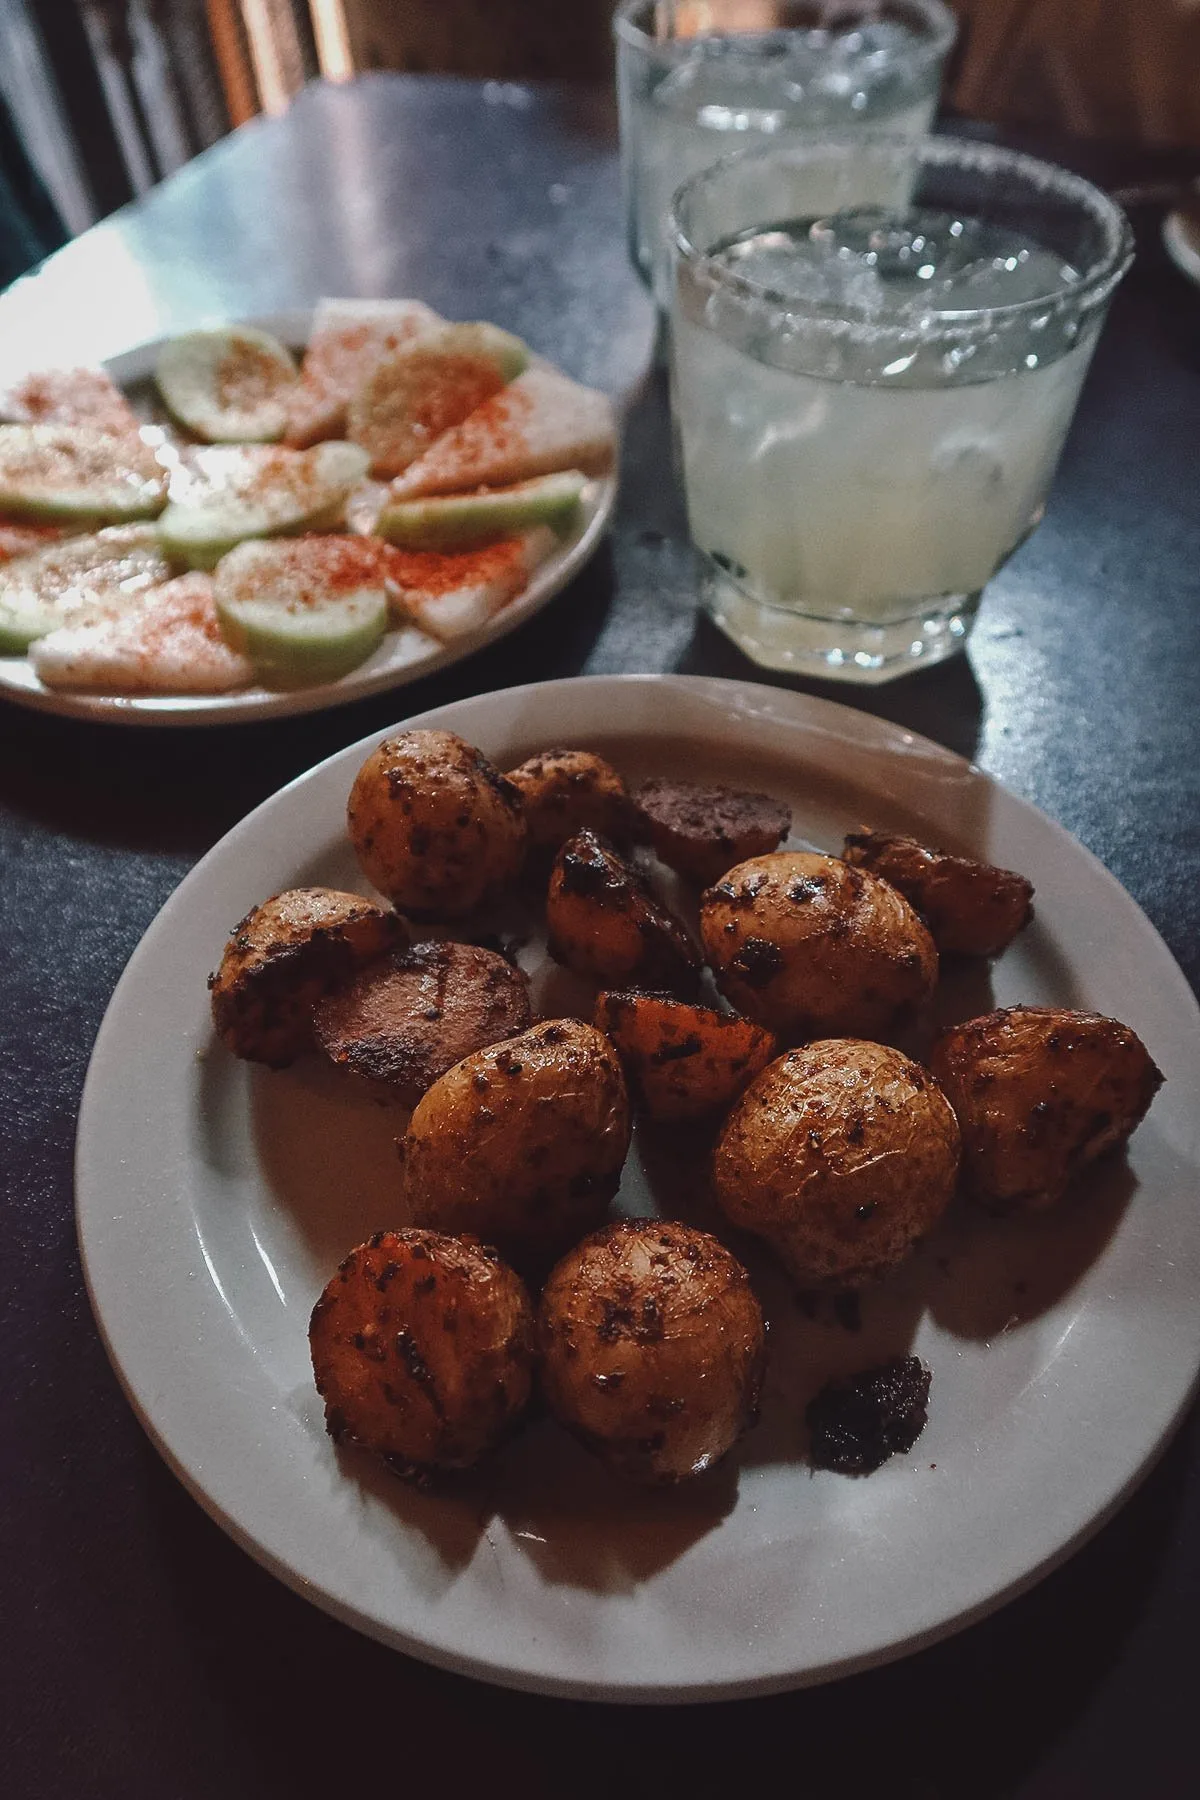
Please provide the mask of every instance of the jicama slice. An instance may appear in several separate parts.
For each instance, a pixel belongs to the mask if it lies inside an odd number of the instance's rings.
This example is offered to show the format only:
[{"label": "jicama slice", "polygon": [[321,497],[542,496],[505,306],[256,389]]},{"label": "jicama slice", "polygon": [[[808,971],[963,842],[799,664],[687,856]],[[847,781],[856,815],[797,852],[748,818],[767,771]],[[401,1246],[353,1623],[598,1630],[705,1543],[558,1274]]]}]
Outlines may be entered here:
[{"label": "jicama slice", "polygon": [[336,680],[366,659],[382,640],[389,620],[388,549],[376,540],[346,535],[312,535],[293,539],[244,543],[222,560],[215,575],[215,602],[227,640],[252,660],[266,685],[289,688]]},{"label": "jicama slice", "polygon": [[27,376],[0,399],[0,418],[17,423],[84,426],[113,435],[138,432],[140,422],[123,393],[102,369],[74,368],[34,372]]},{"label": "jicama slice", "polygon": [[611,404],[605,395],[577,384],[555,370],[534,365],[440,438],[391,485],[393,500],[460,492],[483,486],[506,486],[543,474],[572,469],[594,474],[608,468],[614,459],[616,433]]},{"label": "jicama slice", "polygon": [[439,435],[466,418],[527,366],[528,348],[516,337],[486,322],[450,325],[394,352],[379,363],[357,391],[348,408],[347,436],[370,452],[372,474],[380,478],[394,477],[421,455]]},{"label": "jicama slice", "polygon": [[514,537],[466,552],[448,553],[393,550],[387,566],[396,597],[394,604],[399,613],[442,642],[450,642],[482,627],[524,588],[532,571],[557,547],[556,533],[543,526]]},{"label": "jicama slice", "polygon": [[177,422],[207,442],[273,442],[282,437],[287,423],[287,396],[298,380],[296,368],[289,351],[271,334],[241,326],[188,333],[170,340],[160,353],[154,376],[163,402]]},{"label": "jicama slice", "polygon": [[394,503],[381,511],[374,529],[393,545],[416,550],[460,550],[473,548],[542,524],[562,533],[575,522],[588,478],[576,470],[536,478],[504,488],[480,490],[474,493]]},{"label": "jicama slice", "polygon": [[29,553],[61,540],[66,534],[66,528],[56,525],[41,525],[0,521],[0,565],[6,564]]},{"label": "jicama slice", "polygon": [[342,522],[347,495],[367,472],[367,456],[360,447],[343,442],[331,442],[303,451],[261,446],[225,447],[199,452],[178,482],[178,493],[159,521],[160,538],[167,553],[197,568],[210,569],[240,541],[335,527]]},{"label": "jicama slice", "polygon": [[114,614],[136,606],[146,591],[169,578],[171,570],[153,525],[111,528],[58,542],[25,555],[0,568],[0,654],[23,653],[33,641],[59,628],[99,613]]},{"label": "jicama slice", "polygon": [[114,524],[156,516],[166,504],[168,476],[151,448],[134,435],[114,436],[91,427],[35,424],[0,426],[0,512],[19,519]]},{"label": "jicama slice", "polygon": [[325,299],[318,303],[298,385],[289,394],[286,443],[301,448],[344,434],[348,403],[379,362],[396,349],[445,324],[437,313],[420,301],[408,299],[365,300]]},{"label": "jicama slice", "polygon": [[193,572],[165,583],[144,596],[134,610],[117,617],[97,618],[52,632],[31,647],[30,660],[38,677],[50,688],[111,694],[198,694],[226,692],[247,686],[255,677],[251,663],[231,648],[222,635],[213,601],[211,577]]}]

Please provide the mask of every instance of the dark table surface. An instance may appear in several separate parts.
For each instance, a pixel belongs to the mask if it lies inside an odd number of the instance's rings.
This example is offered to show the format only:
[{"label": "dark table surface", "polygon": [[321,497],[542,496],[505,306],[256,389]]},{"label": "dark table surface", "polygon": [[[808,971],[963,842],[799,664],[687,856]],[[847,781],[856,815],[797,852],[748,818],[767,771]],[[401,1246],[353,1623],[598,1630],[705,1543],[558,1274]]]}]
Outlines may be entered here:
[{"label": "dark table surface", "polygon": [[[611,108],[602,96],[431,79],[374,77],[345,88],[310,88],[283,120],[255,124],[71,247],[0,301],[0,364],[86,359],[209,317],[263,313],[335,294],[416,293],[453,315],[486,316],[519,331],[572,372],[629,399],[621,503],[609,544],[563,600],[495,649],[405,692],[299,720],[203,732],[106,729],[0,707],[0,848],[4,857],[3,1166],[9,1187],[0,1246],[0,1691],[7,1722],[0,1788],[16,1800],[208,1800],[426,1784],[455,1796],[497,1778],[530,1794],[708,1793],[783,1783],[795,1792],[857,1794],[884,1782],[899,1800],[1005,1795],[1062,1800],[1194,1795],[1200,1783],[1194,1721],[1200,1574],[1200,1439],[1195,1412],[1134,1498],[1071,1562],[991,1619],[902,1663],[814,1691],[695,1709],[594,1707],[503,1692],[427,1668],[355,1635],[284,1589],[223,1535],[161,1465],[123,1399],[91,1320],[74,1243],[71,1160],[76,1107],[92,1041],[117,976],[159,906],[203,851],[262,797],[333,749],[443,700],[520,682],[587,672],[657,670],[757,676],[696,612],[661,377],[648,373],[653,320],[624,257]],[[967,657],[874,691],[824,689],[944,742],[1050,812],[1100,857],[1143,906],[1194,983],[1200,970],[1200,712],[1200,511],[1194,478],[1200,430],[1200,296],[1164,259],[1153,212],[1136,215],[1141,247],[1096,357],[1045,523],[990,587]],[[1118,182],[1183,173],[1189,159],[1057,146],[1061,159]]]}]

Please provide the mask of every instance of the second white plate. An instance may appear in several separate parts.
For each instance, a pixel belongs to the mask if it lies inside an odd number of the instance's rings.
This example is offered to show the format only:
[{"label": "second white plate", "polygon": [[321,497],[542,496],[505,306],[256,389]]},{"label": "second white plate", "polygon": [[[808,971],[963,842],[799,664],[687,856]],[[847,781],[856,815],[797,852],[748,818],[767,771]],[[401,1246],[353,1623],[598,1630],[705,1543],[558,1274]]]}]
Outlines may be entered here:
[{"label": "second white plate", "polygon": [[[41,684],[27,657],[0,656],[0,696],[54,714],[125,724],[196,726],[226,724],[319,711],[411,683],[462,660],[512,632],[556,597],[584,567],[599,546],[615,504],[617,481],[615,473],[592,480],[585,491],[578,524],[534,574],[523,591],[488,622],[449,645],[437,646],[422,632],[393,630],[368,660],[336,682],[285,692],[253,687],[226,695],[136,696],[74,694],[50,689]],[[150,383],[163,339],[111,359],[105,366],[116,384],[129,391]],[[312,314],[294,311],[247,320],[299,351],[306,344]]]}]

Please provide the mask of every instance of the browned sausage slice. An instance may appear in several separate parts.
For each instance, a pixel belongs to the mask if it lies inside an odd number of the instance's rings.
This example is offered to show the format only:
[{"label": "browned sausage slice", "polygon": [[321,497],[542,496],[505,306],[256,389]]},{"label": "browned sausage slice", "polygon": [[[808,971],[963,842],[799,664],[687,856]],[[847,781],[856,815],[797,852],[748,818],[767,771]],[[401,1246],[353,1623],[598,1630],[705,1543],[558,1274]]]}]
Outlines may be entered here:
[{"label": "browned sausage slice", "polygon": [[405,1103],[413,1107],[439,1076],[471,1052],[525,1030],[531,1019],[528,978],[503,957],[476,946],[446,942],[423,943],[372,964],[318,1003],[314,1013],[314,1035],[333,1062],[356,1073],[394,1086]]},{"label": "browned sausage slice", "polygon": [[633,794],[640,836],[669,867],[699,886],[711,885],[737,863],[776,849],[791,828],[791,808],[765,793],[655,778],[643,783]]}]

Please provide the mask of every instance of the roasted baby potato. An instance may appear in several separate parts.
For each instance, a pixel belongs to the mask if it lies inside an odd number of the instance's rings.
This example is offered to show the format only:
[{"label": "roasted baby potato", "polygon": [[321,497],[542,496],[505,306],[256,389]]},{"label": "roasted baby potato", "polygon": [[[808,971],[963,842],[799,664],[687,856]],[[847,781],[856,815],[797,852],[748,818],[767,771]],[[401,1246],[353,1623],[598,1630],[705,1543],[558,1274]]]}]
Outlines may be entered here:
[{"label": "roasted baby potato", "polygon": [[630,1139],[629,1105],[620,1062],[610,1042],[590,1025],[565,1018],[541,1023],[502,1044],[468,1055],[433,1084],[417,1106],[401,1144],[403,1200],[413,1221],[439,1230],[474,1232],[503,1248],[526,1267],[543,1265],[601,1220],[617,1187]]},{"label": "roasted baby potato", "polygon": [[397,1474],[420,1480],[436,1472],[470,1468],[511,1429],[529,1402],[532,1380],[534,1317],[525,1285],[492,1249],[471,1238],[454,1238],[421,1229],[377,1233],[347,1256],[313,1308],[309,1334],[316,1388],[325,1402],[327,1428],[336,1442],[355,1443],[381,1456]]},{"label": "roasted baby potato", "polygon": [[1033,885],[1022,875],[972,859],[929,848],[909,836],[865,830],[846,836],[842,859],[852,866],[864,868],[881,877],[903,894],[927,925],[940,953],[973,956],[994,956],[1000,953],[1032,918]]},{"label": "roasted baby potato", "polygon": [[615,1473],[642,1483],[669,1484],[700,1474],[720,1460],[755,1419],[765,1358],[764,1318],[744,1267],[714,1237],[679,1223],[635,1219],[615,1223],[593,1234],[564,1258],[551,1273],[540,1302],[538,1329],[543,1390],[551,1411]]},{"label": "roasted baby potato", "polygon": [[999,1211],[1036,1212],[1056,1205],[1080,1170],[1101,1154],[1125,1142],[1145,1114],[1163,1078],[1136,1033],[1117,1021],[1097,1014],[1038,1007],[1012,1007],[947,1028],[934,1045],[929,1061],[960,1121],[966,1183],[979,1199]]},{"label": "roasted baby potato", "polygon": [[763,793],[654,778],[641,784],[634,796],[639,837],[673,870],[701,887],[715,882],[734,865],[774,850],[787,835],[791,825],[791,810],[787,805]]},{"label": "roasted baby potato", "polygon": [[550,954],[581,976],[616,986],[631,985],[689,993],[695,991],[700,967],[700,955],[681,924],[654,895],[640,870],[620,856],[611,843],[588,829],[567,840],[558,854],[551,873],[546,914]]},{"label": "roasted baby potato", "polygon": [[743,1018],[662,995],[632,991],[600,993],[594,1022],[615,1044],[633,1090],[645,1112],[655,1120],[671,1123],[697,1119],[726,1110],[754,1077],[778,1054],[779,1045],[773,1034]]},{"label": "roasted baby potato", "polygon": [[831,857],[811,853],[779,852],[742,862],[701,897],[701,937],[720,990],[737,1010],[789,1041],[833,1035],[874,1037],[899,1026],[918,1011],[935,986],[939,961],[931,937],[907,901],[885,881]]},{"label": "roasted baby potato", "polygon": [[375,961],[317,1003],[312,1024],[317,1043],[335,1063],[365,1077],[393,1084],[404,1103],[413,1107],[438,1077],[471,1052],[527,1029],[531,1019],[528,978],[503,957],[478,946],[430,941]]},{"label": "roasted baby potato", "polygon": [[935,1224],[953,1196],[959,1162],[959,1132],[952,1109],[930,1072],[897,1051],[881,1044],[845,1039],[813,1042],[774,1061],[745,1092],[723,1127],[713,1158],[714,1189],[719,1206],[732,1223],[763,1238],[773,1248],[799,1289],[849,1289],[887,1274]]},{"label": "roasted baby potato", "polygon": [[359,895],[316,887],[287,890],[253,909],[234,929],[216,973],[208,977],[214,1023],[220,1038],[236,1056],[282,1068],[312,1046],[312,1013],[315,1002],[329,989],[364,964],[408,940],[407,924],[395,913]]},{"label": "roasted baby potato", "polygon": [[412,729],[385,739],[364,762],[353,784],[348,805],[349,836],[362,869],[372,884],[402,909],[423,916],[458,917],[472,910],[487,894],[502,888],[516,876],[525,852],[526,828],[519,794],[479,751],[451,732]]},{"label": "roasted baby potato", "polygon": [[602,758],[585,750],[557,749],[534,756],[505,776],[521,793],[527,824],[530,851],[553,854],[567,839],[586,827],[618,842],[627,836],[630,823],[630,799],[623,778]]}]

